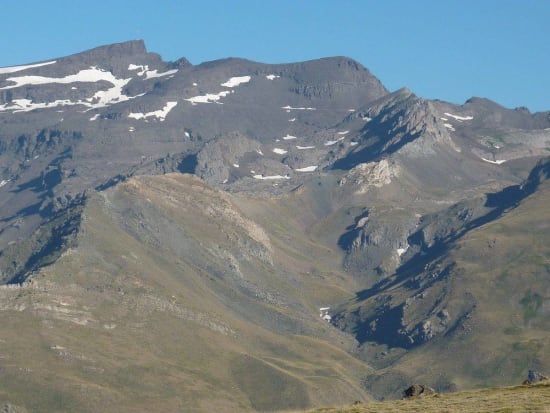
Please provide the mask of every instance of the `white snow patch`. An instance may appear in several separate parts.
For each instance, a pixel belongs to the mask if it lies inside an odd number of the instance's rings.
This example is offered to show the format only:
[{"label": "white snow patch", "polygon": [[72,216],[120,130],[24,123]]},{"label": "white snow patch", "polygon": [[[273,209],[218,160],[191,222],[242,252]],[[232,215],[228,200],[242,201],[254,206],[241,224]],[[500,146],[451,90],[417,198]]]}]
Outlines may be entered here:
[{"label": "white snow patch", "polygon": [[336,140],[333,140],[325,142],[324,145],[325,146],[331,146],[343,140],[344,139],[346,138],[344,137],[342,137]]},{"label": "white snow patch", "polygon": [[129,64],[128,68],[127,70],[131,71],[140,70],[137,73],[138,76],[142,76],[145,75],[145,80],[149,79],[167,76],[172,75],[178,72],[178,69],[169,70],[165,72],[159,73],[157,69],[149,70],[149,65],[141,65]]},{"label": "white snow patch", "polygon": [[298,139],[296,138],[298,137],[294,136],[288,134],[285,136],[281,138],[284,140],[291,140]]},{"label": "white snow patch", "polygon": [[331,317],[329,314],[330,307],[323,307],[319,309],[319,314],[320,318],[329,322],[331,321]]},{"label": "white snow patch", "polygon": [[348,112],[354,112],[357,110],[353,109],[348,109]]},{"label": "white snow patch", "polygon": [[450,124],[448,123],[444,123],[444,126],[452,131],[456,131],[454,127]]},{"label": "white snow patch", "polygon": [[358,142],[350,142],[350,146],[355,146],[359,144]]},{"label": "white snow patch", "polygon": [[345,135],[349,133],[350,132],[346,130],[346,131],[339,132],[336,134],[341,135]]},{"label": "white snow patch", "polygon": [[228,91],[223,91],[216,94],[211,94],[209,93],[205,95],[202,95],[189,98],[184,100],[188,101],[195,105],[198,103],[216,103],[223,104],[220,102],[218,102],[221,98],[226,96],[231,93]]},{"label": "white snow patch", "polygon": [[145,113],[131,113],[127,116],[137,120],[142,119],[146,119],[150,117],[155,117],[162,122],[164,121],[167,115],[177,104],[177,102],[167,102],[163,109],[151,112]]},{"label": "white snow patch", "polygon": [[242,76],[240,77],[234,77],[230,78],[227,82],[221,84],[221,86],[228,87],[230,88],[238,86],[243,83],[247,83],[251,80],[251,76]]},{"label": "white snow patch", "polygon": [[270,75],[266,75],[266,78],[269,80],[273,80],[277,78],[280,78],[280,76],[271,74]]},{"label": "white snow patch", "polygon": [[314,146],[301,146],[297,145],[296,148],[300,150],[313,149],[316,147]]},{"label": "white snow patch", "polygon": [[460,121],[467,120],[473,120],[473,116],[467,116],[463,117],[463,116],[456,115],[449,113],[446,112],[445,115],[453,118]]},{"label": "white snow patch", "polygon": [[234,164],[232,165],[236,168],[239,168],[241,166],[238,164]]},{"label": "white snow patch", "polygon": [[13,73],[25,70],[32,68],[35,68],[49,65],[54,64],[57,62],[55,61],[48,61],[50,62],[46,62],[28,65],[24,65],[8,67],[0,68],[0,75],[3,74]]},{"label": "white snow patch", "polygon": [[41,109],[54,108],[58,106],[72,105],[76,104],[68,100],[58,100],[51,102],[38,103],[34,103],[29,99],[14,99],[11,106],[7,103],[0,107],[0,111],[13,110],[13,113],[22,112],[26,112],[31,111],[37,109]]},{"label": "white snow patch", "polygon": [[256,151],[259,155],[264,156],[264,153],[260,150],[262,149],[257,149]]},{"label": "white snow patch", "polygon": [[27,99],[14,99],[15,106],[10,106],[4,105],[0,110],[14,110],[14,112],[29,111],[45,108],[50,108],[58,106],[83,105],[92,108],[104,107],[112,104],[130,100],[138,96],[129,97],[123,94],[122,89],[132,78],[122,79],[117,78],[111,73],[93,66],[88,69],[80,70],[78,73],[60,78],[55,78],[39,76],[27,76],[13,77],[6,79],[16,84],[6,86],[0,89],[1,90],[11,89],[23,86],[32,85],[55,84],[67,84],[79,82],[84,83],[95,83],[101,81],[105,81],[114,85],[109,89],[96,92],[93,96],[84,100],[73,101],[69,100],[57,100],[52,102],[34,103]]},{"label": "white snow patch", "polygon": [[367,122],[371,121],[373,119],[367,116],[363,116],[365,117],[362,117],[362,121],[363,120]]},{"label": "white snow patch", "polygon": [[496,160],[494,161],[486,159],[482,157],[481,159],[486,162],[493,164],[497,164],[498,165],[502,164],[506,162],[506,160]]},{"label": "white snow patch", "polygon": [[254,179],[265,180],[275,180],[286,179],[290,179],[290,178],[287,174],[286,176],[278,175],[268,176],[260,175],[254,175],[253,177]]},{"label": "white snow patch", "polygon": [[4,180],[0,181],[0,188],[4,186],[9,182],[10,182],[10,179],[6,180]]},{"label": "white snow patch", "polygon": [[285,150],[280,148],[274,148],[273,151],[274,153],[282,155],[287,153],[288,151]]},{"label": "white snow patch", "polygon": [[135,128],[131,126],[131,127],[128,128],[128,131],[131,132],[135,132]]},{"label": "white snow patch", "polygon": [[195,82],[193,82],[192,85],[196,87],[197,86],[199,85]]},{"label": "white snow patch", "polygon": [[185,131],[187,132],[184,132],[185,135],[188,139],[190,136],[189,132]]},{"label": "white snow patch", "polygon": [[178,69],[169,70],[165,72],[159,73],[158,74],[158,70],[154,69],[156,70],[149,71],[149,70],[145,72],[145,79],[149,79],[162,77],[172,75],[178,72]]},{"label": "white snow patch", "polygon": [[88,121],[94,121],[98,119],[100,115],[101,114],[96,114],[88,119],[90,120]]},{"label": "white snow patch", "polygon": [[408,249],[408,244],[406,248],[398,248],[397,251],[398,256],[402,256]]},{"label": "white snow patch", "polygon": [[300,172],[311,172],[315,171],[318,167],[316,164],[315,166],[311,166],[295,169],[295,171]]},{"label": "white snow patch", "polygon": [[127,70],[132,71],[139,70],[138,75],[139,76],[143,76],[148,69],[149,68],[148,65],[141,65],[129,64]]},{"label": "white snow patch", "polygon": [[295,122],[296,120],[296,118],[292,118],[287,121],[291,122]]},{"label": "white snow patch", "polygon": [[448,118],[442,117],[439,118],[444,121],[448,121]]},{"label": "white snow patch", "polygon": [[316,110],[316,108],[310,107],[293,107],[289,105],[285,106],[280,108],[288,111],[295,110]]}]

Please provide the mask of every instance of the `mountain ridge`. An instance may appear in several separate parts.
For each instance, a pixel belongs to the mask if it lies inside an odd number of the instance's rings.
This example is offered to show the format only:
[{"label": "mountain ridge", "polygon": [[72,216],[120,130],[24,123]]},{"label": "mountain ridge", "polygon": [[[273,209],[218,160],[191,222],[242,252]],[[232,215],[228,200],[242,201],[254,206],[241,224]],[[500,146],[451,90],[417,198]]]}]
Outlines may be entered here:
[{"label": "mountain ridge", "polygon": [[[507,109],[486,99],[473,98],[461,105],[420,98],[406,87],[390,93],[366,67],[344,56],[287,64],[264,64],[234,57],[193,65],[186,58],[166,63],[140,40],[110,45],[0,74],[0,308],[8,326],[0,332],[1,399],[32,409],[87,411],[95,397],[106,411],[120,411],[162,406],[167,411],[254,411],[300,409],[338,403],[396,397],[403,388],[419,380],[441,391],[510,383],[529,369],[547,370],[549,288],[546,241],[550,112],[531,113],[521,108]],[[75,381],[89,392],[89,398],[66,385]],[[27,401],[25,382],[35,390]],[[48,380],[53,370],[60,379]]]}]

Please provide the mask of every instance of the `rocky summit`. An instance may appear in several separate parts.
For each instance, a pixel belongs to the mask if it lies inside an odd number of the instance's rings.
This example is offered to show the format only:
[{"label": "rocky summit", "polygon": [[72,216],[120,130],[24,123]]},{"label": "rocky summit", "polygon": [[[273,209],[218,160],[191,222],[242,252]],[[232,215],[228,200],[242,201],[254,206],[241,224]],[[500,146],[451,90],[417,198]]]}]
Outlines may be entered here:
[{"label": "rocky summit", "polygon": [[530,371],[549,371],[550,325],[550,209],[550,112],[531,113],[525,108],[507,109],[487,99],[474,97],[461,105],[420,98],[406,88],[389,92],[369,70],[350,58],[336,57],[289,64],[265,64],[234,58],[193,65],[184,58],[170,63],[147,51],[142,41],[130,41],[47,61],[0,69],[0,371],[0,402],[22,411],[277,411],[400,397],[404,388],[420,381],[437,392],[516,383]]}]

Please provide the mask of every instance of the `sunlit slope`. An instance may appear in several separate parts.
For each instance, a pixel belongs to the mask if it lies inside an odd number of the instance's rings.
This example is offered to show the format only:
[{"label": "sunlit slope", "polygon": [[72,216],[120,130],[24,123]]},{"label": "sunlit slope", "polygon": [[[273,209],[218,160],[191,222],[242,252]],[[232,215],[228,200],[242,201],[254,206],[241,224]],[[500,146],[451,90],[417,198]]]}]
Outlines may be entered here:
[{"label": "sunlit slope", "polygon": [[520,386],[504,388],[491,388],[479,390],[444,394],[433,397],[418,398],[409,400],[380,402],[363,404],[347,407],[318,409],[313,412],[318,413],[386,413],[415,412],[438,413],[442,412],[453,413],[506,412],[550,412],[550,383],[546,382],[533,386]]},{"label": "sunlit slope", "polygon": [[[333,252],[302,233],[300,225],[285,207],[272,207],[264,221],[273,225],[262,227],[242,213],[233,197],[211,189],[195,177],[177,174],[164,176],[135,178],[101,193],[89,194],[75,248],[70,249],[54,264],[39,271],[27,285],[0,288],[0,308],[4,326],[0,331],[0,399],[33,411],[203,411],[232,411],[297,409],[369,398],[358,383],[371,369],[346,353],[354,343],[319,317],[318,307],[351,297],[336,268],[340,261],[330,259]],[[238,200],[258,212],[269,201]],[[285,225],[284,231],[278,233],[276,225]]]}]

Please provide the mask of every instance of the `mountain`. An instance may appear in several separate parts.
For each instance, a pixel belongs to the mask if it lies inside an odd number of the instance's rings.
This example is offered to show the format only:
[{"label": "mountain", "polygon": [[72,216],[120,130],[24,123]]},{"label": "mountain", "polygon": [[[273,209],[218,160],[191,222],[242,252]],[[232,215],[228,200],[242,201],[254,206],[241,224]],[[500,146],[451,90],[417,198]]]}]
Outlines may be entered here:
[{"label": "mountain", "polygon": [[547,239],[550,112],[532,114],[524,108],[506,109],[486,99],[473,98],[461,105],[419,98],[406,88],[390,92],[363,65],[341,56],[291,64],[264,64],[233,58],[193,65],[186,59],[166,63],[139,41],[130,41],[47,61],[0,69],[0,285],[0,308],[5,326],[0,334],[0,399],[32,411],[133,411],[154,408],[166,411],[206,411],[287,410],[398,396],[405,387],[420,380],[440,391],[515,383],[528,369],[547,370],[549,289]]}]

